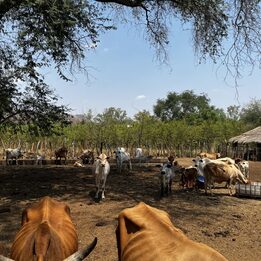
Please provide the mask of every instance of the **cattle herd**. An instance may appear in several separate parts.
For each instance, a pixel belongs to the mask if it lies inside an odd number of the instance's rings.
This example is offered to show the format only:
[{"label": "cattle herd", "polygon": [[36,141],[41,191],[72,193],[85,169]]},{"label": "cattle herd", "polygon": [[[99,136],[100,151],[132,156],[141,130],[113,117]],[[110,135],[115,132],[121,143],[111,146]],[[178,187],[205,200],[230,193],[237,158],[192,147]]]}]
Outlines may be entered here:
[{"label": "cattle herd", "polygon": [[[191,240],[180,230],[173,225],[167,213],[144,203],[140,203],[134,207],[123,210],[118,217],[118,224],[115,235],[117,239],[118,255],[120,261],[142,261],[175,260],[180,261],[209,260],[227,260],[224,256],[208,246]],[[78,251],[78,239],[76,229],[71,219],[69,206],[49,197],[44,197],[37,203],[23,211],[21,228],[17,233],[11,248],[10,258],[0,255],[0,260],[33,261],[83,260],[91,253],[97,242],[97,238],[94,238],[93,242],[82,249]],[[172,182],[175,176],[180,176],[180,184],[183,189],[197,189],[204,188],[206,195],[218,183],[225,182],[230,196],[232,193],[232,186],[237,182],[248,183],[249,177],[249,162],[238,159],[221,158],[220,154],[200,153],[192,162],[191,166],[187,167],[180,166],[177,159],[173,156],[169,156],[165,162],[159,166],[159,191],[161,196],[168,196],[171,192]],[[79,160],[73,164],[77,167],[83,167],[87,164],[93,164],[96,190],[95,199],[105,199],[105,188],[107,177],[110,172],[109,158],[104,152],[95,158],[92,151],[86,150],[80,155]],[[131,155],[123,148],[119,147],[115,151],[116,166],[119,173],[132,170]],[[16,160],[23,155],[21,149],[6,149],[6,165],[10,164],[10,160]],[[55,150],[55,160],[61,162],[63,157],[66,163],[68,150],[64,147]],[[135,158],[143,158],[142,148],[137,148]],[[41,160],[40,155],[34,159]]]}]

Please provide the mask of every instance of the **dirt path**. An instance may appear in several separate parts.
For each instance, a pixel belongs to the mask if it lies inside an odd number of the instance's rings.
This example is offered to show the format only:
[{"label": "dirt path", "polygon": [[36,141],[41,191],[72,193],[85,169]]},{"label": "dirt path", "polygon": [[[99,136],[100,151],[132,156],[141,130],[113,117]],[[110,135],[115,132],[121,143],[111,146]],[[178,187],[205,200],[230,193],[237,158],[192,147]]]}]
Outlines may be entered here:
[{"label": "dirt path", "polygon": [[[120,176],[113,167],[108,178],[106,198],[103,202],[98,203],[93,200],[94,192],[94,181],[91,168],[78,169],[71,166],[46,166],[42,167],[22,166],[0,167],[0,254],[9,255],[12,241],[20,225],[21,214],[24,207],[46,195],[56,198],[65,202],[70,206],[73,220],[78,230],[80,246],[91,241],[94,236],[98,236],[98,244],[88,260],[97,260],[114,261],[118,260],[115,233],[115,229],[117,225],[117,217],[120,211],[127,207],[131,207],[141,201],[166,211],[171,215],[174,224],[183,231],[187,236],[196,241],[205,243],[219,251],[231,261],[260,261],[261,245],[261,200],[244,198],[230,197],[225,189],[221,188],[214,189],[214,196],[205,196],[203,191],[198,192],[181,190],[178,186],[178,182],[174,182],[174,192],[167,198],[158,199],[158,168],[152,166],[140,168],[134,166],[134,171],[128,174],[124,173]],[[250,174],[251,180],[261,181],[261,162],[256,163],[250,162]],[[190,164],[191,159],[180,159],[180,164],[186,166]]]}]

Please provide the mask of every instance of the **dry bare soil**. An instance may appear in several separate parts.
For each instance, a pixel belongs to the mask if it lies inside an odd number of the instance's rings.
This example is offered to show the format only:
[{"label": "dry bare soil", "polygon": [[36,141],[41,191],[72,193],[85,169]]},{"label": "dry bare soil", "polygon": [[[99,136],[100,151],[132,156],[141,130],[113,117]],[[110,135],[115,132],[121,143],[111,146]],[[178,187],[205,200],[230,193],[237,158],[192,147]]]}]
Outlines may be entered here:
[{"label": "dry bare soil", "polygon": [[[81,168],[76,168],[70,165],[65,166],[0,166],[0,254],[9,255],[12,241],[20,225],[22,210],[27,206],[37,201],[42,197],[48,195],[58,200],[64,201],[70,206],[73,220],[78,230],[80,247],[89,242],[96,236],[98,237],[98,244],[87,260],[96,260],[114,261],[118,260],[116,243],[115,230],[117,223],[117,217],[121,210],[135,205],[141,201],[168,212],[175,226],[179,228],[190,238],[199,242],[203,242],[219,251],[231,261],[261,261],[261,199],[240,198],[228,195],[228,191],[223,188],[215,188],[213,196],[205,196],[203,190],[197,191],[190,191],[184,190],[179,187],[178,181],[174,182],[172,195],[159,199],[159,183],[157,175],[159,168],[155,166],[134,167],[133,171],[120,174],[112,167],[107,183],[106,199],[101,202],[94,201],[94,180],[91,167]],[[261,181],[261,162],[250,162],[250,177],[252,181]],[[192,159],[180,159],[179,163],[184,166],[190,165]]]}]

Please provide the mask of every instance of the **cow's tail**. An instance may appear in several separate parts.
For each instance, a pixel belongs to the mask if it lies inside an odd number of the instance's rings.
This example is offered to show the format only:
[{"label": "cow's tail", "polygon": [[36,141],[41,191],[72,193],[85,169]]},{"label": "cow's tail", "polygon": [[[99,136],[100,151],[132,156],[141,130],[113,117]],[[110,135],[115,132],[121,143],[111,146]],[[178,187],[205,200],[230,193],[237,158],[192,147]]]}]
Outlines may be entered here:
[{"label": "cow's tail", "polygon": [[50,244],[51,236],[50,228],[47,222],[44,222],[40,224],[35,234],[34,247],[34,251],[37,258],[37,261],[43,261],[45,256],[46,256],[47,252],[48,249]]}]

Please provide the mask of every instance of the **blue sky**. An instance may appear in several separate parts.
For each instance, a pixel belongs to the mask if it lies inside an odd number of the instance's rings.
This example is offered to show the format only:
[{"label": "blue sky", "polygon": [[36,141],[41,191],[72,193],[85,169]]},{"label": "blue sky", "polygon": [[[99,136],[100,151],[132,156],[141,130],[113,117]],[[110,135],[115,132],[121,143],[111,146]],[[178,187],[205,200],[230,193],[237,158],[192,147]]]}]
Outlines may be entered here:
[{"label": "blue sky", "polygon": [[81,114],[86,113],[90,108],[94,114],[103,112],[105,108],[112,107],[120,108],[126,111],[128,116],[131,117],[139,111],[146,110],[153,112],[153,107],[158,99],[166,98],[168,92],[176,92],[180,93],[186,90],[193,90],[196,95],[206,93],[210,99],[210,103],[216,107],[225,109],[231,105],[238,105],[243,106],[250,102],[253,98],[257,99],[261,99],[260,82],[261,84],[261,75],[259,70],[254,71],[251,75],[246,75],[238,81],[238,86],[236,91],[233,79],[224,80],[225,74],[224,68],[218,69],[218,65],[213,64],[211,61],[202,64],[198,64],[198,60],[194,53],[189,31],[183,31],[177,24],[170,36],[169,59],[169,66],[159,64],[155,58],[155,51],[143,37],[142,33],[127,26],[121,26],[115,31],[110,31],[101,36],[101,41],[96,49],[89,51],[86,62],[89,67],[89,78],[82,74],[75,75],[73,82],[67,83],[63,81],[51,70],[46,73],[46,77],[49,84],[62,99],[61,103],[69,106],[72,110],[72,114]]}]

